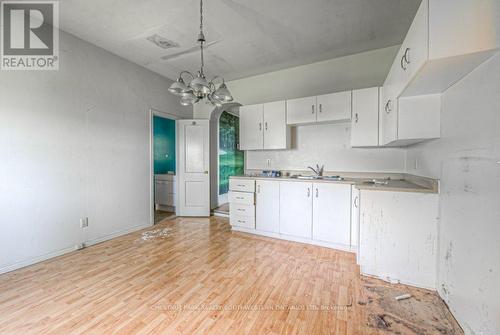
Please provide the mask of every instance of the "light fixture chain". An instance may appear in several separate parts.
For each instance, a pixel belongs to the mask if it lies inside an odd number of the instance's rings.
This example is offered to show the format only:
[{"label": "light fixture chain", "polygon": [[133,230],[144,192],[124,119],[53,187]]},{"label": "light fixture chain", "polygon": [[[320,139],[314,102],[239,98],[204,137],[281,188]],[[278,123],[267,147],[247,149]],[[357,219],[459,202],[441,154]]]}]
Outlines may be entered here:
[{"label": "light fixture chain", "polygon": [[200,36],[202,36],[203,37],[200,41],[201,59],[201,67],[200,71],[202,75],[204,72],[204,56],[203,47],[205,36],[204,38],[203,30],[203,0],[200,0]]}]

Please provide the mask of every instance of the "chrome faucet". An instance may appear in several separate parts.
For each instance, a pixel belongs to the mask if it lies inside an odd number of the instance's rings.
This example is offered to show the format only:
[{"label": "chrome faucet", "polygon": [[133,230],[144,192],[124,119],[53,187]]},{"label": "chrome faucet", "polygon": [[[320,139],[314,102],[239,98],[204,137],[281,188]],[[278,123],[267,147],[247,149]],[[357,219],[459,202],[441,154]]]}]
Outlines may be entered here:
[{"label": "chrome faucet", "polygon": [[308,169],[311,169],[316,175],[316,176],[320,177],[318,176],[323,176],[324,169],[324,165],[323,165],[320,167],[317,163],[316,165],[316,169],[310,166],[308,166]]}]

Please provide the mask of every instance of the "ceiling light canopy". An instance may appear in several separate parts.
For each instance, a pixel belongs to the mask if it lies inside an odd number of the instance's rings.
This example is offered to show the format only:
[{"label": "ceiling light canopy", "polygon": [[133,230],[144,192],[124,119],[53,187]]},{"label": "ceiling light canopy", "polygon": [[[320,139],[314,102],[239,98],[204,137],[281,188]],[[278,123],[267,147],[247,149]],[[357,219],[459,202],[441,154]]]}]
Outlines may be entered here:
[{"label": "ceiling light canopy", "polygon": [[[203,52],[204,44],[206,41],[203,31],[203,0],[200,0],[200,30],[197,41],[200,45],[201,61],[201,66],[196,76],[188,71],[183,71],[179,74],[179,78],[168,89],[170,93],[181,96],[180,103],[185,106],[193,105],[206,97],[214,106],[221,107],[224,102],[225,103],[233,101],[232,95],[227,87],[223,78],[217,76],[208,82],[204,74],[204,57]],[[190,77],[187,85],[183,78],[183,75],[187,75]],[[215,85],[216,80],[221,80],[222,82],[218,87]]]}]

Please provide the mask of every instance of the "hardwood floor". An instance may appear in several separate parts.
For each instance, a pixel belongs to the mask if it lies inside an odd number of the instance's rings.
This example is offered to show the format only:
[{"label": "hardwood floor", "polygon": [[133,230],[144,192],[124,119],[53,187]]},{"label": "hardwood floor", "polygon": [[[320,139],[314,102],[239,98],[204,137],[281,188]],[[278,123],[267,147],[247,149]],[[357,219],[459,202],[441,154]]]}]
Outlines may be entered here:
[{"label": "hardwood floor", "polygon": [[[232,232],[226,218],[176,218],[143,231],[137,232],[41,263],[0,276],[0,334],[290,334],[385,334],[398,332],[402,334],[454,334],[460,332],[447,310],[434,293],[409,288],[402,285],[388,285],[375,280],[360,277],[354,254],[313,246]],[[409,290],[417,299],[394,303],[391,295]],[[427,314],[436,320],[415,320],[416,315],[425,319]],[[406,305],[409,313],[402,313]],[[421,309],[418,304],[427,304]],[[417,314],[422,309],[424,316]]]}]

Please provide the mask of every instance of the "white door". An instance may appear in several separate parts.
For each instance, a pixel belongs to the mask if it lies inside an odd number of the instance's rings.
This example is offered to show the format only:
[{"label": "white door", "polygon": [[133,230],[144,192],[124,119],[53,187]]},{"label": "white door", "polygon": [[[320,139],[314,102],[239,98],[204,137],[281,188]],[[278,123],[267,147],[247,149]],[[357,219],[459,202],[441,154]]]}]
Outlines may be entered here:
[{"label": "white door", "polygon": [[307,97],[303,98],[288,100],[286,101],[287,119],[287,124],[292,125],[310,123],[316,122],[316,97]]},{"label": "white door", "polygon": [[310,239],[312,235],[312,183],[302,182],[280,182],[280,233],[282,234]]},{"label": "white door", "polygon": [[357,147],[378,146],[379,129],[379,88],[377,87],[358,90],[354,90],[352,94],[352,114],[353,114],[351,122],[351,147]]},{"label": "white door", "polygon": [[351,91],[347,91],[343,92],[340,92],[318,96],[317,99],[317,122],[338,121],[345,120],[349,120],[351,117]]},{"label": "white door", "polygon": [[313,239],[319,241],[332,243],[348,247],[350,246],[351,226],[351,185],[345,184],[323,183],[313,183],[314,190],[313,211]]},{"label": "white door", "polygon": [[278,102],[264,103],[264,149],[286,149],[288,146],[288,133],[286,121],[286,108],[285,101],[276,101]]},{"label": "white door", "polygon": [[263,105],[261,104],[255,105],[241,106],[239,110],[240,126],[240,150],[263,150]]},{"label": "white door", "polygon": [[279,233],[279,224],[280,190],[280,183],[276,181],[258,180],[256,187],[256,229],[259,231]]},{"label": "white door", "polygon": [[210,216],[210,202],[209,161],[209,120],[179,120],[177,123],[177,141],[179,150],[178,167],[178,215],[183,216]]}]

